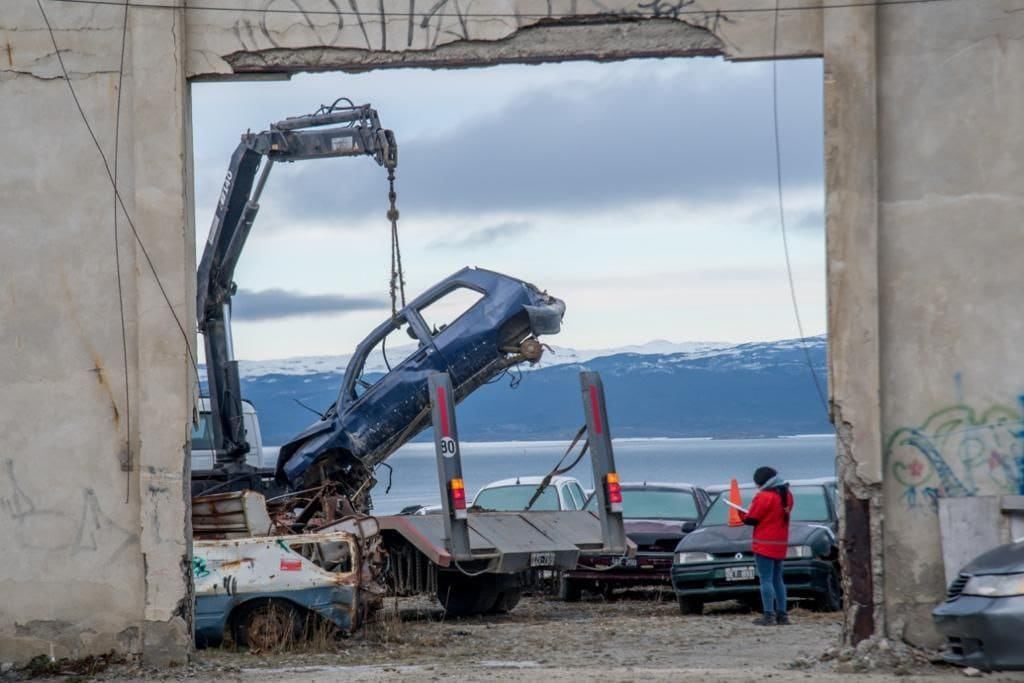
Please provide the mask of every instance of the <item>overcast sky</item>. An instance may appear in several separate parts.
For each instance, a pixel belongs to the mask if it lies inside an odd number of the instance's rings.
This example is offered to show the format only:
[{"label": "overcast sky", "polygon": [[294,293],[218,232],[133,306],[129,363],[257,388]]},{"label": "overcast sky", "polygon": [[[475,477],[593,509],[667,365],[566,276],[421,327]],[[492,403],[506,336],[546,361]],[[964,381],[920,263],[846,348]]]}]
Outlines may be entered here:
[{"label": "overcast sky", "polygon": [[[399,140],[398,192],[403,256],[410,297],[466,264],[487,267],[528,280],[567,301],[564,331],[549,342],[580,348],[603,348],[660,339],[676,341],[747,341],[796,337],[778,218],[771,112],[771,66],[766,63],[733,64],[705,59],[639,60],[613,64],[576,63],[444,71],[406,70],[297,76],[289,82],[200,83],[193,86],[197,240],[202,248],[231,153],[244,129],[264,130],[271,121],[308,112],[343,95],[374,107]],[[357,342],[388,315],[389,240],[386,173],[367,157],[276,165],[261,202],[261,210],[236,276],[234,340],[238,358],[261,359],[350,353]],[[820,60],[779,62],[779,102],[787,219],[797,292],[807,335],[825,330],[825,281],[822,71]]]}]

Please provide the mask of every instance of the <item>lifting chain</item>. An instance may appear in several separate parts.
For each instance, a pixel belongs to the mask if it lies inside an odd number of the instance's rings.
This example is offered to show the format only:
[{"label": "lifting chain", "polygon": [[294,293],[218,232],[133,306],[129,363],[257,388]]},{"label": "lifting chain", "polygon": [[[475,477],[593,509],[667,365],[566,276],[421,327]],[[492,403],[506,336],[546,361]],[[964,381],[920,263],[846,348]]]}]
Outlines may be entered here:
[{"label": "lifting chain", "polygon": [[[399,212],[396,204],[397,196],[395,189],[395,172],[393,167],[388,167],[389,195],[389,208],[386,215],[391,224],[391,261],[390,294],[393,317],[397,317],[398,309],[406,307],[405,282],[402,264],[398,233],[398,224]],[[400,298],[401,307],[397,306]]]}]

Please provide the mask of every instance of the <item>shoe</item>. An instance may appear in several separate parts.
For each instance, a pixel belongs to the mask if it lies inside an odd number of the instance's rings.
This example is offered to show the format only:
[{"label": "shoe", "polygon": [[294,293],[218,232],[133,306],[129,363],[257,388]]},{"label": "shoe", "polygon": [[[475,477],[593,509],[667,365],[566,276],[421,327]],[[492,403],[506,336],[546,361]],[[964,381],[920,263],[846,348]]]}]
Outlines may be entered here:
[{"label": "shoe", "polygon": [[763,626],[775,625],[776,621],[773,614],[767,613],[752,621],[753,624]]},{"label": "shoe", "polygon": [[790,621],[787,613],[781,613],[776,615],[776,625],[790,625]]}]

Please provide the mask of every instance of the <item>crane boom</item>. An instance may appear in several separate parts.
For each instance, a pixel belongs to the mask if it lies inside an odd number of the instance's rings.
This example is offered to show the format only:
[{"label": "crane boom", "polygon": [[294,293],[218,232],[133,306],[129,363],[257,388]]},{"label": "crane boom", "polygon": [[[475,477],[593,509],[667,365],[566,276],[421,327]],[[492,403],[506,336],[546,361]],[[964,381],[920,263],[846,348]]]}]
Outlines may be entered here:
[{"label": "crane boom", "polygon": [[376,111],[368,105],[337,106],[339,101],[312,114],[288,118],[270,125],[267,131],[243,134],[232,156],[198,270],[197,283],[197,311],[199,331],[204,335],[208,390],[211,410],[215,467],[227,476],[243,478],[252,471],[246,464],[245,457],[250,448],[244,429],[238,365],[234,357],[231,333],[231,300],[236,290],[234,272],[259,209],[259,200],[274,163],[351,156],[370,156],[381,166],[392,172],[397,165],[397,145],[392,131],[382,128]]}]

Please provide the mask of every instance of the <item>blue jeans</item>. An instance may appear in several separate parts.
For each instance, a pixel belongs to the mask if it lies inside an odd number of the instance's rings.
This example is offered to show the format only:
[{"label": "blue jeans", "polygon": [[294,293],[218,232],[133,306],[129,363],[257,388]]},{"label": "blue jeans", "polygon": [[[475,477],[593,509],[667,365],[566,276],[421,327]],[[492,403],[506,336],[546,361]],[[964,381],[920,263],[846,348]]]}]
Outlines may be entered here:
[{"label": "blue jeans", "polygon": [[769,558],[755,554],[754,556],[758,575],[760,580],[760,587],[764,614],[787,614],[787,601],[786,590],[783,578],[783,561]]}]

